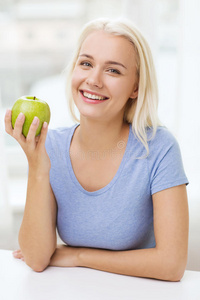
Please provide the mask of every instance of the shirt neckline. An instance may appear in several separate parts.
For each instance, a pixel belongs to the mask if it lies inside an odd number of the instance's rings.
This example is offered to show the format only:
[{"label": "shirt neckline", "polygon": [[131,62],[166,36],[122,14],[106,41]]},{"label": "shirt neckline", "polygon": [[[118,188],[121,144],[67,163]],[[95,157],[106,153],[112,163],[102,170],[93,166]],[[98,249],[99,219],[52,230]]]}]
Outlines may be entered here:
[{"label": "shirt neckline", "polygon": [[95,191],[90,192],[83,188],[83,187],[79,182],[73,170],[71,161],[70,156],[70,147],[71,143],[75,130],[80,124],[75,124],[72,128],[71,132],[70,137],[68,140],[67,150],[67,164],[68,168],[72,181],[80,191],[88,195],[92,196],[96,196],[105,192],[108,190],[115,184],[119,177],[122,171],[125,164],[125,162],[127,158],[129,150],[131,137],[131,133],[132,127],[130,123],[129,127],[129,133],[126,147],[122,160],[116,173],[112,179],[107,185],[102,188]]}]

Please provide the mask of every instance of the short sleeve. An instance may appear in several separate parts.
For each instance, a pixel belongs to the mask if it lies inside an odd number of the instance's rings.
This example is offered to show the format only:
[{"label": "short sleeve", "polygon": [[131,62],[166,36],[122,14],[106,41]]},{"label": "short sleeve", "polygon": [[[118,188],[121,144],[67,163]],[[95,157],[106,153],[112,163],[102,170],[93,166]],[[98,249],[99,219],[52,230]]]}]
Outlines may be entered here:
[{"label": "short sleeve", "polygon": [[150,181],[151,195],[162,190],[176,186],[189,183],[184,170],[182,158],[180,148],[178,142],[172,134],[166,130],[161,130],[158,135],[152,143],[150,151],[150,177]]}]

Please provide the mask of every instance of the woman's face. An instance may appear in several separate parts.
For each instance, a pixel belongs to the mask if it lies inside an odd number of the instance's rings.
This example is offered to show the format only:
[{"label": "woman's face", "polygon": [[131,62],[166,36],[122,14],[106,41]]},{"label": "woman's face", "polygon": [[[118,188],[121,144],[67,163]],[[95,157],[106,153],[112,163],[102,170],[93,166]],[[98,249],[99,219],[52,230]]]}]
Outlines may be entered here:
[{"label": "woman's face", "polygon": [[106,121],[112,120],[116,118],[123,119],[124,112],[126,104],[129,98],[136,98],[138,93],[137,88],[136,61],[135,53],[133,45],[128,40],[123,37],[113,35],[100,31],[95,31],[88,36],[83,42],[72,76],[72,94],[76,105],[81,115],[88,118]]}]

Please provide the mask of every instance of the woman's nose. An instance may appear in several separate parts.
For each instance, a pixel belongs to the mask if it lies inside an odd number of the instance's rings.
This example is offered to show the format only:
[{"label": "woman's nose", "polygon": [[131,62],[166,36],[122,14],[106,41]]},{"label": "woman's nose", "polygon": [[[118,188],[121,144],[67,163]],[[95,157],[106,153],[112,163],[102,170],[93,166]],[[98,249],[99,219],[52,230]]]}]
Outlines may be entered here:
[{"label": "woman's nose", "polygon": [[94,87],[102,88],[103,86],[102,77],[100,73],[100,71],[94,70],[89,74],[88,75],[88,76],[86,80],[86,83],[91,86],[96,86]]}]

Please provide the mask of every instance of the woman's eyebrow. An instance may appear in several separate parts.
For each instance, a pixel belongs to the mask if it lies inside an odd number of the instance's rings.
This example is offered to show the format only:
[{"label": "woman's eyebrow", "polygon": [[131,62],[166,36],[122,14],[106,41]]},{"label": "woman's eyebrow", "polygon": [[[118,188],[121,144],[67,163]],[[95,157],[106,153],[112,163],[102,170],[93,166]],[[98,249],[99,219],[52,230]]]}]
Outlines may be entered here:
[{"label": "woman's eyebrow", "polygon": [[115,61],[106,61],[106,64],[110,64],[122,66],[123,68],[127,69],[123,64]]},{"label": "woman's eyebrow", "polygon": [[93,57],[91,55],[87,54],[80,54],[79,57],[85,56],[86,57],[93,59]]},{"label": "woman's eyebrow", "polygon": [[[110,61],[106,61],[105,64],[110,64],[122,66],[123,68],[127,69],[123,64],[115,61],[109,60]],[[79,57],[82,57],[83,56],[91,59],[94,60],[93,56],[86,54],[80,54]]]}]

